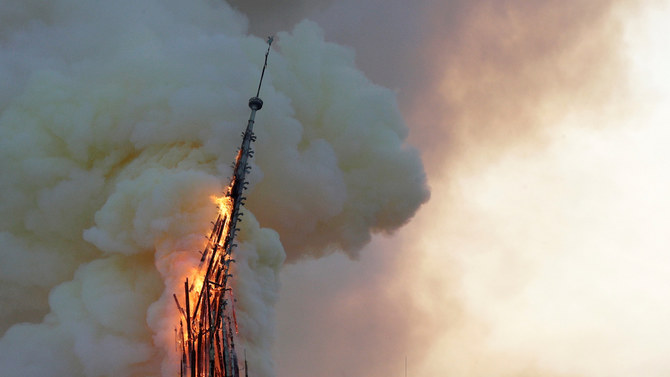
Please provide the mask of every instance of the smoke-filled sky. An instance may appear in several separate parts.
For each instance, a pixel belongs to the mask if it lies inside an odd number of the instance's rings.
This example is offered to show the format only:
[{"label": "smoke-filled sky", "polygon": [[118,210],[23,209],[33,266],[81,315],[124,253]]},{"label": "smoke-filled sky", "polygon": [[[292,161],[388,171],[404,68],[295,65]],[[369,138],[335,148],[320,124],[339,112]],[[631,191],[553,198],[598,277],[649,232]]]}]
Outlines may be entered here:
[{"label": "smoke-filled sky", "polygon": [[670,370],[664,351],[670,348],[670,266],[666,192],[670,185],[667,155],[670,89],[667,23],[670,7],[665,1],[470,1],[236,0],[231,2],[158,0],[108,2],[63,0],[49,3],[0,1],[0,133],[1,255],[0,366],[18,376],[174,375],[172,332],[175,312],[170,296],[193,265],[193,253],[214,214],[211,197],[222,190],[247,113],[246,100],[253,92],[262,62],[264,35],[279,33],[262,96],[266,104],[257,117],[257,142],[238,258],[238,296],[242,342],[249,348],[250,376],[403,376],[407,359],[407,376],[666,376]]},{"label": "smoke-filled sky", "polygon": [[[432,195],[410,224],[393,237],[376,239],[354,262],[339,254],[290,266],[283,270],[276,353],[279,376],[402,376],[406,356],[409,376],[666,376],[670,371],[665,352],[670,346],[666,319],[670,313],[670,240],[667,235],[668,154],[670,38],[666,29],[670,14],[667,2],[585,1],[424,1],[336,1],[304,4],[296,0],[291,22],[306,14],[325,29],[326,38],[354,47],[358,66],[376,82],[396,90],[409,130],[409,140],[421,150]],[[282,23],[280,13],[262,12],[263,2],[239,2],[242,9],[251,12],[251,29],[262,34]]]}]

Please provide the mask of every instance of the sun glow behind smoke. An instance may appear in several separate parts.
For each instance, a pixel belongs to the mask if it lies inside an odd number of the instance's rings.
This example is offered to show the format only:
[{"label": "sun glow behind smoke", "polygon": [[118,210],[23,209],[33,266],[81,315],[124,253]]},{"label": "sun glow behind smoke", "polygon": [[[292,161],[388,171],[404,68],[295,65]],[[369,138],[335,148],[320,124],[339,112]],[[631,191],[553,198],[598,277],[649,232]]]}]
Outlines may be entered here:
[{"label": "sun glow behind smoke", "polygon": [[665,351],[670,348],[670,328],[665,324],[670,314],[670,234],[670,201],[667,194],[670,190],[670,99],[669,8],[668,3],[648,5],[626,23],[623,43],[629,64],[626,94],[599,108],[567,112],[554,123],[542,125],[549,133],[549,142],[537,147],[510,148],[501,159],[473,171],[463,171],[433,184],[435,196],[450,197],[431,214],[444,217],[447,221],[422,233],[423,245],[428,251],[423,271],[430,276],[439,276],[436,260],[460,266],[460,295],[469,320],[445,325],[443,336],[436,342],[419,374],[493,375],[648,376],[664,376],[670,371]]},{"label": "sun glow behind smoke", "polygon": [[[649,94],[651,100],[655,99],[660,101],[659,105],[666,104],[670,99],[670,71],[668,67],[670,60],[669,40],[670,26],[667,22],[670,18],[670,2],[664,1],[653,3],[644,8],[641,15],[629,23],[626,41],[629,49],[630,62],[632,74],[637,87]],[[663,110],[668,109],[658,106],[656,110]],[[667,122],[668,118],[663,119]]]}]

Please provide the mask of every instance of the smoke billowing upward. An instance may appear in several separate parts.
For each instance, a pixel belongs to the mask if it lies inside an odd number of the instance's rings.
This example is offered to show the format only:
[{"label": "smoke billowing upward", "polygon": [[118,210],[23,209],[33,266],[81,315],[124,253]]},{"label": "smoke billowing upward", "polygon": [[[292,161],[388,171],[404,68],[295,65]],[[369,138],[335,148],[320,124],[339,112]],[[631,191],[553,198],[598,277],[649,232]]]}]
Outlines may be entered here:
[{"label": "smoke billowing upward", "polygon": [[[503,376],[668,376],[668,259],[667,214],[669,88],[667,46],[667,1],[466,1],[402,0],[273,1],[187,2],[172,0],[128,2],[0,2],[0,131],[1,321],[5,333],[0,343],[0,365],[22,375],[153,375],[176,364],[165,351],[173,342],[174,308],[168,298],[195,263],[197,249],[215,212],[210,197],[221,192],[248,111],[245,101],[255,90],[264,48],[262,39],[247,36],[247,30],[260,36],[286,29],[273,53],[257,124],[258,142],[237,265],[240,325],[251,362],[260,375],[272,375],[273,304],[277,303],[277,374],[281,376],[400,375],[407,355],[410,375]],[[394,101],[411,125],[407,139],[419,146],[431,182],[432,200],[396,238],[370,238],[370,231],[386,232],[403,224],[426,195],[422,167],[415,152],[402,144],[406,132]],[[278,270],[285,259],[291,262],[280,272],[284,288],[278,300]],[[353,64],[374,81],[394,90],[395,94],[371,84]],[[642,25],[629,26],[648,7]],[[327,254],[344,247],[357,262],[339,253]],[[354,47],[355,51],[328,43],[324,39]]]},{"label": "smoke billowing upward", "polygon": [[[420,146],[431,185],[431,200],[397,239],[374,241],[356,264],[336,256],[289,266],[283,272],[286,290],[278,306],[282,349],[278,350],[280,375],[297,376],[356,374],[370,376],[402,375],[404,356],[409,358],[409,375],[506,376],[667,376],[669,366],[662,356],[667,346],[667,277],[666,194],[669,180],[667,172],[667,102],[667,1],[576,1],[414,1],[410,6],[393,1],[350,1],[342,0],[305,11],[323,26],[327,37],[357,48],[356,62],[377,81],[397,89],[403,112],[410,121],[410,140]],[[646,36],[631,32],[629,24],[648,6],[659,24]],[[645,53],[630,50],[647,39],[658,41]],[[652,82],[644,89],[640,95],[640,73]],[[261,29],[264,24],[251,15],[251,29]],[[655,9],[665,3],[665,11]]]},{"label": "smoke billowing upward", "polygon": [[[27,376],[64,375],[103,375],[122,376],[171,375],[176,369],[173,328],[176,316],[171,296],[195,264],[203,236],[216,211],[212,198],[221,192],[247,115],[246,101],[256,86],[264,51],[264,40],[246,35],[247,19],[224,2],[143,1],[73,1],[2,3],[0,34],[0,76],[7,82],[0,94],[0,207],[2,328],[5,332],[0,342],[0,364],[8,374]],[[403,143],[407,133],[392,92],[371,83],[355,66],[352,51],[325,41],[317,24],[302,21],[291,33],[279,33],[279,50],[272,53],[269,72],[261,96],[266,104],[257,117],[257,142],[238,256],[236,292],[241,336],[256,376],[274,376],[271,348],[274,331],[274,306],[278,293],[278,271],[284,261],[341,249],[354,254],[370,240],[370,232],[389,232],[404,224],[427,198],[423,168],[417,152]]]}]

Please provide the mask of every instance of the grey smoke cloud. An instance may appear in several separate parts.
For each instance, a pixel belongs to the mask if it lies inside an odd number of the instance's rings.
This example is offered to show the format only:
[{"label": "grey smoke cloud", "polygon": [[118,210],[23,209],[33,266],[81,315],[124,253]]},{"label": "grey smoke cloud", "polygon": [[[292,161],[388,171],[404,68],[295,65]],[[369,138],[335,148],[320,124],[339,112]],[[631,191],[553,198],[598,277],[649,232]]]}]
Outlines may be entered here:
[{"label": "grey smoke cloud", "polygon": [[[601,106],[627,86],[622,70],[619,17],[626,12],[626,1],[541,2],[497,1],[333,2],[273,2],[232,2],[232,6],[247,14],[248,20],[223,6],[217,11],[174,1],[155,6],[95,3],[74,7],[34,2],[2,3],[0,76],[7,85],[0,95],[4,130],[10,119],[23,119],[21,110],[37,122],[45,118],[69,136],[18,132],[2,144],[2,261],[2,296],[1,325],[11,328],[0,342],[4,351],[19,338],[42,355],[58,350],[41,364],[8,350],[1,365],[50,365],[55,372],[83,373],[110,366],[95,357],[83,365],[85,346],[103,347],[96,330],[122,328],[95,309],[107,300],[95,300],[76,324],[46,302],[50,291],[50,296],[83,306],[75,288],[90,282],[100,262],[111,265],[107,270],[123,273],[105,253],[148,255],[148,246],[160,250],[155,262],[160,272],[119,303],[150,296],[159,303],[140,302],[153,327],[139,330],[135,339],[105,338],[106,351],[122,362],[114,365],[120,375],[145,375],[157,368],[144,344],[171,344],[171,334],[153,331],[173,325],[160,294],[172,294],[168,277],[183,274],[213,211],[207,195],[219,192],[247,110],[243,103],[256,83],[262,40],[244,36],[247,25],[258,36],[291,29],[304,16],[317,21],[328,40],[354,47],[355,53],[323,42],[309,23],[299,27],[313,32],[295,39],[308,42],[292,59],[273,53],[261,124],[249,204],[258,221],[245,217],[246,232],[257,234],[241,246],[240,271],[260,278],[244,279],[254,300],[245,306],[270,308],[277,299],[277,288],[262,289],[264,280],[274,286],[283,256],[279,238],[294,261],[327,245],[330,251],[346,245],[356,250],[367,240],[367,233],[344,228],[334,212],[347,210],[341,188],[358,182],[355,172],[329,169],[339,161],[337,151],[350,151],[364,134],[354,134],[353,143],[338,149],[331,142],[326,114],[360,110],[347,99],[332,108],[313,106],[324,98],[301,96],[299,89],[279,86],[292,81],[326,95],[337,80],[314,67],[360,67],[373,82],[395,89],[410,128],[408,138],[420,147],[434,190],[433,199],[399,239],[375,242],[370,250],[362,249],[358,265],[338,254],[290,265],[284,272],[285,288],[278,303],[278,375],[387,375],[402,372],[404,356],[409,356],[410,374],[499,375],[580,376],[573,358],[542,352],[519,341],[526,332],[504,333],[522,323],[504,299],[524,296],[531,282],[541,298],[546,280],[532,280],[548,269],[541,259],[551,256],[544,248],[515,248],[514,238],[488,237],[498,226],[543,240],[531,225],[571,218],[569,202],[557,209],[537,200],[554,218],[494,205],[480,209],[472,201],[487,190],[531,204],[535,194],[564,203],[528,177],[566,167],[538,152],[562,138],[556,119],[564,112]],[[265,367],[273,321],[246,317],[245,329],[266,335],[256,341],[252,364]],[[588,349],[603,376],[622,371],[629,360],[644,360],[645,347],[617,358]],[[104,132],[68,133],[62,119],[116,124]],[[350,70],[343,81],[383,97],[393,97]],[[366,197],[359,198],[371,212],[354,220],[375,228],[384,223]],[[289,180],[303,183],[312,195],[320,184],[330,199],[298,196]],[[624,322],[632,339],[654,338],[631,317]],[[649,352],[645,371],[658,372],[663,365],[657,352]],[[491,162],[516,184],[492,174],[476,179]],[[91,116],[77,102],[85,102],[111,116]],[[72,211],[61,206],[70,195],[82,203]],[[4,157],[27,155],[26,144],[40,156],[25,160]],[[319,130],[310,130],[303,119],[320,119]],[[39,325],[13,325],[20,321],[39,322],[45,313],[52,313]],[[397,123],[397,112],[367,112],[374,119],[390,113]],[[429,242],[447,235],[448,242],[433,247]],[[79,26],[59,31],[66,18]],[[396,196],[404,189],[391,186],[383,192]],[[553,187],[561,187],[566,178],[557,173]],[[35,267],[38,260],[41,275],[21,273]],[[600,320],[603,329],[623,323]],[[67,150],[67,158],[53,158],[53,152]],[[575,198],[584,197],[583,186],[576,185]],[[383,135],[404,135],[393,126]],[[302,222],[300,227],[291,224],[289,214]],[[82,239],[84,229],[97,246]],[[481,294],[493,286],[496,296]],[[604,126],[594,120],[583,127]],[[270,225],[281,233],[259,229]],[[299,242],[309,233],[311,244]],[[296,164],[275,164],[285,158]],[[278,202],[282,212],[269,211]],[[142,208],[137,214],[121,208]],[[463,253],[483,256],[468,260]],[[292,71],[305,74],[294,81]],[[593,322],[577,323],[587,330]],[[337,229],[333,235],[321,223]],[[600,197],[586,189],[587,198]],[[50,373],[36,368],[35,376]],[[159,239],[169,232],[175,239]],[[98,162],[89,168],[90,155]]]},{"label": "grey smoke cloud", "polygon": [[[247,19],[224,3],[146,0],[109,3],[93,1],[26,2],[4,14],[8,21],[2,24],[1,75],[11,79],[0,95],[0,157],[1,269],[3,308],[0,320],[5,335],[0,339],[0,366],[15,375],[173,375],[177,364],[172,353],[175,310],[171,296],[197,263],[197,250],[215,212],[212,197],[221,192],[247,115],[246,100],[257,86],[265,40],[246,35]],[[355,255],[374,232],[390,232],[404,224],[428,196],[422,164],[417,152],[403,142],[407,132],[392,92],[370,82],[355,66],[352,51],[325,41],[318,25],[306,21],[279,36],[278,50],[273,51],[262,95],[266,105],[257,118],[257,143],[238,257],[236,292],[241,336],[256,376],[274,376],[271,348],[274,330],[274,306],[278,296],[278,272],[286,257],[292,260],[342,249]]]},{"label": "grey smoke cloud", "polygon": [[[562,227],[568,219],[577,220],[587,197],[592,198],[586,182],[605,178],[595,173],[574,182],[570,168],[543,154],[543,149],[566,147],[560,141],[577,128],[601,131],[614,126],[611,117],[630,104],[618,102],[629,88],[622,38],[622,21],[634,7],[627,1],[572,2],[472,1],[395,3],[338,1],[304,13],[324,27],[327,37],[355,48],[357,63],[378,83],[397,89],[404,116],[410,121],[409,139],[420,146],[433,188],[431,201],[400,237],[389,242],[381,241],[362,253],[365,268],[335,257],[291,266],[285,270],[285,296],[291,299],[279,303],[280,343],[292,345],[278,350],[280,375],[368,375],[401,374],[403,357],[409,355],[411,374],[580,376],[585,369],[568,358],[550,361],[530,346],[508,351],[515,343],[514,333],[499,334],[500,329],[508,329],[496,315],[497,303],[522,295],[534,285],[545,283],[540,272],[551,268],[537,261],[561,251],[520,241],[527,237],[552,244],[538,228],[544,223],[548,233],[576,232],[576,228]],[[601,116],[574,124],[562,121],[564,116],[594,111]],[[561,189],[568,181],[578,206],[548,188]],[[529,202],[550,213],[561,226],[532,213]],[[561,327],[568,335],[590,325],[587,319]],[[522,331],[525,318],[514,318],[514,310],[507,307],[509,327],[518,323]],[[306,337],[298,330],[304,323],[321,337]],[[537,184],[536,176],[555,179],[553,186]],[[500,297],[482,294],[480,284],[498,293]],[[564,205],[560,211],[538,198],[543,198]],[[508,197],[518,200],[518,208],[504,206]],[[508,227],[515,230],[520,237],[501,236]],[[524,158],[539,161],[531,169],[524,165]],[[249,14],[251,30],[258,26],[255,14]],[[483,174],[502,165],[502,175]],[[599,371],[604,375],[622,370],[603,367]],[[482,210],[477,194],[490,200]],[[575,223],[575,227],[591,229],[587,224]],[[395,287],[389,297],[385,295],[389,286]],[[494,350],[489,343],[493,337],[497,343]],[[314,290],[315,280],[324,288]],[[608,359],[601,353],[594,360]],[[623,365],[633,358],[621,358]],[[532,322],[542,332],[541,323]],[[373,266],[384,266],[381,273]],[[404,317],[396,312],[406,310]]]}]

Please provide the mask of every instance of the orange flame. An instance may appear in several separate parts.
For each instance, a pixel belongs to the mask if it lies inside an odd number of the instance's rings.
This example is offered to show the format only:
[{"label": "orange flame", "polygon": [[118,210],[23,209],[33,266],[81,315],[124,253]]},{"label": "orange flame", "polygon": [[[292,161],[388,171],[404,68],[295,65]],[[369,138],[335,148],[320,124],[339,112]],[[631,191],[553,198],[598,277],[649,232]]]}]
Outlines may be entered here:
[{"label": "orange flame", "polygon": [[214,198],[214,202],[216,203],[219,208],[220,214],[223,215],[227,216],[231,214],[233,209],[233,201],[231,197],[226,195],[227,196],[216,197]]}]

